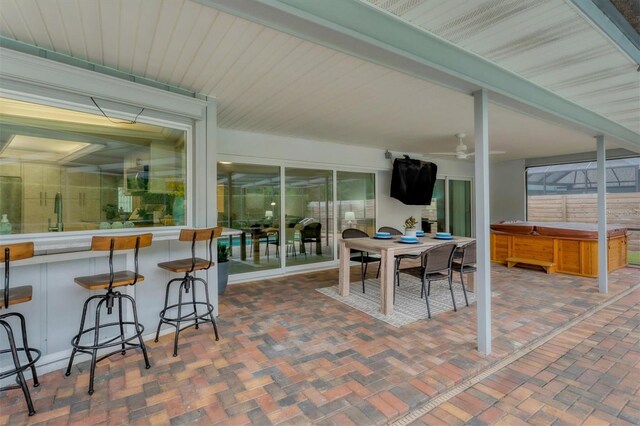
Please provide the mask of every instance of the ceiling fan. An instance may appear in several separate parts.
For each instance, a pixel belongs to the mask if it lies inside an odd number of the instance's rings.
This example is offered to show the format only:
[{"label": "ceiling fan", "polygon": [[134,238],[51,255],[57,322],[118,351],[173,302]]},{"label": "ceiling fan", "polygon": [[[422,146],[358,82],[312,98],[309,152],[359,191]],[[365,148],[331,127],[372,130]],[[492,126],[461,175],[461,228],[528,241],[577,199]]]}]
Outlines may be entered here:
[{"label": "ceiling fan", "polygon": [[[468,147],[463,143],[463,139],[466,137],[466,133],[458,133],[455,135],[458,140],[458,144],[455,149],[455,152],[438,152],[430,153],[430,155],[435,155],[454,156],[458,159],[466,159],[474,155],[474,152],[468,152]],[[505,154],[505,151],[489,151],[490,154]]]}]

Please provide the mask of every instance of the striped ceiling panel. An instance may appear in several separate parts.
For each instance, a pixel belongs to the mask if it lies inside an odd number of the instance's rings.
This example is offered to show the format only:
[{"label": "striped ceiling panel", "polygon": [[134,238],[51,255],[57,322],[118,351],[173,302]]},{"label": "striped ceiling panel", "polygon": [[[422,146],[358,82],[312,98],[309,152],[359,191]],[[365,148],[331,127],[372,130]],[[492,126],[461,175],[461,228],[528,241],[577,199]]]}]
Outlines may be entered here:
[{"label": "striped ceiling panel", "polygon": [[[473,99],[469,96],[277,31],[187,0],[0,0],[2,8],[0,30],[2,36],[70,56],[218,98],[218,126],[248,131],[357,144],[408,152],[436,152],[453,150],[457,142],[454,136],[458,131],[473,135]],[[491,120],[492,149],[509,151],[502,159],[532,157],[594,150],[593,139],[588,135],[492,105]],[[465,24],[444,17],[450,10],[440,7],[438,26],[452,34]],[[420,16],[429,1],[395,2],[404,12]],[[556,78],[552,83],[588,103],[593,100],[576,87]],[[607,85],[600,85],[599,106],[605,99],[612,109],[621,99],[611,94]],[[548,78],[543,65],[533,62],[528,71],[540,78]],[[512,53],[494,43],[495,54],[510,58]],[[621,74],[619,85],[622,89],[632,84]],[[624,103],[617,106],[621,115],[629,106]],[[451,1],[464,10],[466,2]],[[468,137],[466,142],[472,150],[473,138]],[[537,132],[526,132],[525,128],[536,128]],[[594,74],[580,75],[581,80]]]},{"label": "striped ceiling panel", "polygon": [[410,23],[445,39],[468,51],[475,53],[579,105],[595,112],[640,134],[640,75],[635,68],[639,66],[614,45],[608,37],[581,15],[570,0],[362,0],[393,14]]}]

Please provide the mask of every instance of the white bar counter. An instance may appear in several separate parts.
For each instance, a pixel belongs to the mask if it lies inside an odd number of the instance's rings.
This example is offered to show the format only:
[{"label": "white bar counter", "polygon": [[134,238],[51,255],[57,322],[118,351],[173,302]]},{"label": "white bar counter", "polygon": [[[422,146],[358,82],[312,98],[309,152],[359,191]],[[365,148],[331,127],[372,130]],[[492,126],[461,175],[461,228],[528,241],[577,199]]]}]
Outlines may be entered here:
[{"label": "white bar counter", "polygon": [[[178,241],[180,228],[139,228],[122,230],[103,230],[91,232],[35,234],[2,238],[3,245],[33,240],[36,254],[32,259],[12,262],[10,286],[32,285],[34,298],[29,302],[14,306],[9,309],[20,312],[26,317],[30,345],[43,351],[37,366],[42,373],[66,366],[71,350],[70,339],[77,334],[84,301],[96,292],[89,291],[74,283],[75,277],[108,272],[108,252],[90,252],[91,239],[93,235],[132,235],[150,232],[154,234],[152,246],[139,250],[139,272],[145,279],[134,286],[120,287],[119,291],[127,293],[136,299],[139,321],[145,326],[144,335],[146,341],[153,339],[159,318],[159,312],[163,306],[166,283],[177,276],[157,267],[158,263],[191,256],[191,243]],[[214,315],[218,315],[217,274],[217,266],[197,275],[208,281],[211,302],[214,306]],[[134,270],[133,250],[114,253],[114,270]],[[239,235],[242,231],[225,228],[222,236]],[[205,244],[198,243],[198,256],[206,257]],[[164,325],[161,334],[173,333],[174,328]],[[75,363],[85,361],[88,357],[76,356]],[[213,246],[213,256],[216,261],[217,249]],[[205,327],[200,332],[210,332],[209,328]]]}]

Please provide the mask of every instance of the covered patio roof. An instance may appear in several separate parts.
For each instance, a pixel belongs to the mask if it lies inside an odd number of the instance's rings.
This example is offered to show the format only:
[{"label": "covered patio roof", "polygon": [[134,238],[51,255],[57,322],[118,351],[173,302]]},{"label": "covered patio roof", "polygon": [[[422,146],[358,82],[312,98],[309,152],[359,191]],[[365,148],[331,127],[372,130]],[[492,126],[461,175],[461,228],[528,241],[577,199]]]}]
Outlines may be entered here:
[{"label": "covered patio roof", "polygon": [[[609,145],[640,150],[639,85],[634,63],[567,0],[537,1],[522,9],[517,2],[445,2],[434,9],[430,2],[369,2],[354,0],[325,2],[189,0],[166,2],[71,2],[55,1],[39,3],[9,1],[4,3],[1,45],[143,82],[160,83],[184,91],[217,98],[219,127],[376,147],[420,154],[454,150],[457,132],[473,133],[473,92],[483,86],[490,90],[489,133],[492,149],[507,151],[493,160],[504,160],[592,151],[595,134],[605,134]],[[556,60],[568,51],[575,52],[563,61]],[[517,39],[527,39],[536,34],[530,43],[517,43]],[[546,15],[555,16],[553,22],[540,18]],[[573,19],[574,26],[559,25]]]}]

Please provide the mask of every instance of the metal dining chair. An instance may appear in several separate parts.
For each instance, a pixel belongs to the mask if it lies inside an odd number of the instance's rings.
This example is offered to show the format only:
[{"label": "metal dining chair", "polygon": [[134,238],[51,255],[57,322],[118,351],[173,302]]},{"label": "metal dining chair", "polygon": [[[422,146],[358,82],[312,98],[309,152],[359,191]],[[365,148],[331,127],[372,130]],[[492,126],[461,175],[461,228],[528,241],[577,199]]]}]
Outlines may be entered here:
[{"label": "metal dining chair", "polygon": [[431,318],[429,299],[431,284],[432,281],[443,280],[448,280],[454,311],[457,311],[452,285],[452,270],[451,268],[453,255],[457,247],[457,243],[445,243],[436,246],[430,247],[420,254],[421,260],[421,266],[417,267],[404,269],[403,272],[421,279],[421,298],[424,296],[426,302],[428,317]]},{"label": "metal dining chair", "polygon": [[[401,261],[404,259],[416,259],[420,258],[420,253],[414,254],[404,254],[396,255],[394,259],[394,279],[397,286],[401,285],[400,284],[400,271]],[[379,228],[378,232],[387,232],[393,236],[400,236],[404,234],[401,231],[395,228],[387,226],[383,226]]]},{"label": "metal dining chair", "polygon": [[[367,252],[355,249],[351,249],[350,252],[352,261],[360,262],[361,266],[361,276],[363,293],[365,293],[365,279],[368,263],[379,262],[378,270],[376,276],[377,278],[379,275],[381,263],[381,258],[376,256],[372,256]],[[361,238],[367,238],[370,236],[365,232],[355,228],[347,228],[342,233],[342,239]]]},{"label": "metal dining chair", "polygon": [[472,273],[477,271],[476,262],[477,264],[476,255],[476,241],[474,240],[457,248],[456,255],[452,261],[452,270],[461,272],[460,273],[461,282],[466,305],[469,306],[465,284],[464,277],[464,273]]}]

